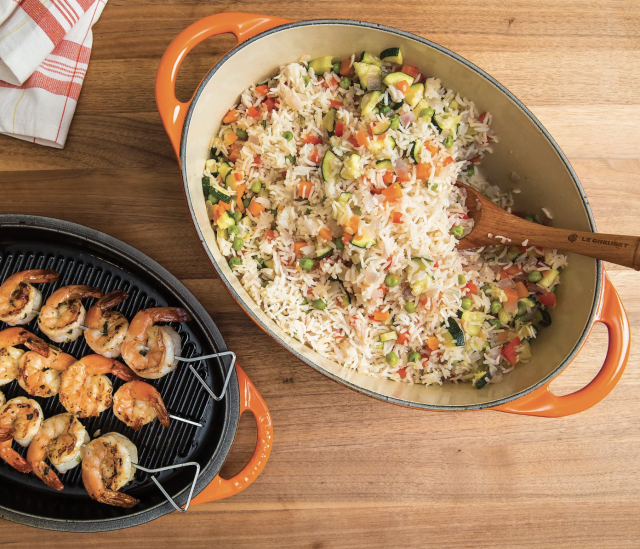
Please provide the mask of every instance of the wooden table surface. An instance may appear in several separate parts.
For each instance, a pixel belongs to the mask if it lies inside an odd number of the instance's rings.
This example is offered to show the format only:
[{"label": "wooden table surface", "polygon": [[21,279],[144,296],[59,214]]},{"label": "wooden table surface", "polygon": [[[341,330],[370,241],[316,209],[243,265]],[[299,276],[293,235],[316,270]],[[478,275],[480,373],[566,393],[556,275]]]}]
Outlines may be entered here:
[{"label": "wooden table surface", "polygon": [[[101,547],[118,543],[143,547],[173,546],[354,548],[359,547],[539,548],[640,547],[640,354],[635,346],[621,382],[604,402],[577,416],[560,419],[524,417],[488,411],[465,413],[430,413],[387,405],[339,386],[291,357],[254,326],[218,282],[196,238],[184,203],[178,166],[154,105],[154,79],[160,56],[178,32],[200,18],[220,11],[243,11],[299,19],[327,17],[361,19],[393,26],[434,40],[479,65],[517,95],[546,126],[568,156],[587,193],[600,231],[640,234],[640,95],[640,7],[637,1],[580,0],[411,2],[402,0],[380,9],[365,0],[297,3],[283,1],[227,3],[198,0],[110,0],[94,31],[94,50],[65,150],[55,150],[0,136],[0,213],[24,213],[51,216],[87,225],[124,240],[157,260],[183,281],[203,303],[272,410],[275,432],[274,450],[265,471],[248,490],[228,500],[196,506],[183,516],[175,513],[134,529],[97,535],[52,533],[2,521],[0,528],[3,547]],[[581,354],[553,386],[558,395],[583,387],[599,369],[606,351],[606,330],[597,326]],[[194,50],[180,71],[179,97],[186,100],[210,66],[235,43],[232,36],[211,39]],[[640,291],[636,272],[612,266],[608,272],[626,304],[633,330],[640,326]],[[245,417],[224,470],[228,476],[239,470],[249,457],[255,441],[255,426]]]}]

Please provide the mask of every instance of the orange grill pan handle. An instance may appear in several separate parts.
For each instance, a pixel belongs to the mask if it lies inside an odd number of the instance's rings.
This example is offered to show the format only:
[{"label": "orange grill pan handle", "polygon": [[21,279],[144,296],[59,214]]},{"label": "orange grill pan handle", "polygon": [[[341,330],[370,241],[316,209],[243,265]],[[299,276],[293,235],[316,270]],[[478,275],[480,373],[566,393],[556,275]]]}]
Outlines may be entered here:
[{"label": "orange grill pan handle", "polygon": [[273,437],[273,426],[269,410],[264,400],[246,374],[236,362],[236,367],[240,391],[241,404],[240,409],[240,415],[245,411],[249,411],[254,415],[257,425],[257,441],[255,449],[251,458],[247,464],[240,472],[230,479],[224,479],[217,475],[209,485],[192,500],[191,505],[209,502],[226,498],[234,495],[251,485],[264,469],[272,449]]},{"label": "orange grill pan handle", "polygon": [[191,25],[181,32],[172,42],[161,59],[156,77],[155,89],[157,106],[165,129],[178,159],[182,130],[186,113],[191,103],[192,99],[185,103],[179,101],[175,96],[175,86],[179,68],[189,52],[198,44],[212,36],[227,33],[233,33],[240,43],[268,29],[291,22],[284,19],[261,15],[240,13],[221,13],[204,18]]},{"label": "orange grill pan handle", "polygon": [[606,273],[604,273],[602,287],[602,298],[596,314],[595,322],[601,322],[607,327],[609,340],[607,354],[602,367],[593,380],[582,389],[566,396],[555,396],[550,389],[550,382],[527,395],[509,403],[492,408],[494,410],[512,413],[550,417],[560,417],[575,414],[588,409],[602,400],[610,393],[621,377],[629,357],[630,347],[630,327],[626,312],[618,294]]}]

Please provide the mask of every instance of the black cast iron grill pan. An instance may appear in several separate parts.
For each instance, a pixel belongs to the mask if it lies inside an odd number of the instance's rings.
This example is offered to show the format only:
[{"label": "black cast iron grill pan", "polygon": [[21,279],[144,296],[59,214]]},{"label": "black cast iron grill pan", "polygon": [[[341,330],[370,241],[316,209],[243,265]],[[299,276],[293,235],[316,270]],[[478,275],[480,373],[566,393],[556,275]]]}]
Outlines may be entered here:
[{"label": "black cast iron grill pan", "polygon": [[[176,306],[185,308],[193,318],[190,322],[172,325],[180,334],[185,358],[227,351],[220,333],[205,310],[183,284],[157,263],[133,248],[103,233],[72,223],[36,216],[0,215],[0,283],[13,273],[29,269],[54,269],[61,274],[57,283],[36,285],[43,295],[43,302],[59,287],[71,284],[85,284],[101,288],[105,293],[118,289],[126,290],[130,296],[118,308],[130,321],[139,310],[159,306]],[[171,414],[202,423],[203,428],[172,420],[169,430],[162,427],[157,420],[144,426],[137,432],[117,419],[110,408],[96,418],[81,419],[90,436],[116,431],[128,437],[137,446],[139,463],[148,469],[193,461],[198,462],[201,469],[194,495],[201,491],[217,474],[231,446],[236,431],[239,412],[239,391],[236,373],[232,373],[225,397],[219,402],[212,400],[184,362],[175,371],[158,380],[145,380],[157,388]],[[81,465],[59,476],[65,487],[61,493],[49,488],[32,474],[21,474],[0,460],[0,516],[17,522],[49,529],[76,531],[98,531],[124,528],[149,521],[174,510],[147,474],[138,470],[135,480],[122,490],[139,499],[140,503],[132,509],[114,507],[92,501],[82,485]],[[156,477],[179,506],[185,504],[195,468],[187,467],[161,473]],[[216,394],[220,394],[231,361],[229,356],[194,363],[195,368]],[[55,344],[78,359],[92,352],[82,337],[72,343]],[[51,398],[32,397],[40,403],[46,418],[65,411],[56,396]],[[14,381],[0,388],[8,399],[28,394]],[[48,342],[34,319],[26,328]],[[110,375],[116,392],[124,382]],[[27,451],[14,443],[13,448],[24,456]],[[95,300],[83,300],[87,310]],[[8,326],[0,321],[0,331]]]}]

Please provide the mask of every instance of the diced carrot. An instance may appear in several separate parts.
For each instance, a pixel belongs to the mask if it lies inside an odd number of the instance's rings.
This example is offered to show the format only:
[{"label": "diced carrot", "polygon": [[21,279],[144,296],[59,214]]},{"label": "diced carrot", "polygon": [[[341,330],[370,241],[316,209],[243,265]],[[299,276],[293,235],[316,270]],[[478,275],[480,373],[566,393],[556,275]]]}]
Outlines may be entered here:
[{"label": "diced carrot", "polygon": [[414,78],[418,75],[418,68],[411,66],[407,65],[403,65],[400,71]]},{"label": "diced carrot", "polygon": [[406,174],[400,175],[397,176],[397,181],[402,182],[407,182],[411,180],[412,176],[411,172],[407,172]]},{"label": "diced carrot", "polygon": [[257,202],[256,202],[254,198],[249,205],[247,209],[254,217],[258,217],[259,215],[265,211],[265,207],[261,204]]},{"label": "diced carrot", "polygon": [[383,182],[388,185],[392,183],[394,178],[394,172],[390,170],[386,170],[383,176]]},{"label": "diced carrot", "polygon": [[503,289],[508,301],[517,301],[518,297],[518,294],[516,290],[512,288]]},{"label": "diced carrot", "polygon": [[513,265],[508,268],[505,271],[508,275],[513,276],[517,275],[521,273],[522,273],[522,268],[518,266],[514,265]]},{"label": "diced carrot", "polygon": [[436,350],[440,345],[440,343],[436,336],[429,336],[427,341],[427,345],[431,351]]},{"label": "diced carrot", "polygon": [[275,239],[276,237],[275,231],[271,229],[267,229],[265,232],[265,236],[267,241],[271,241]]},{"label": "diced carrot", "polygon": [[553,307],[555,306],[557,297],[555,293],[551,292],[544,294],[540,294],[537,299],[542,304],[548,307]]},{"label": "diced carrot", "polygon": [[225,116],[223,119],[223,123],[228,124],[229,124],[236,121],[238,117],[239,113],[236,109],[231,109]]},{"label": "diced carrot", "polygon": [[480,158],[477,156],[473,156],[469,161],[472,163],[476,164],[480,163]]},{"label": "diced carrot", "polygon": [[463,293],[468,291],[471,294],[477,294],[478,290],[477,286],[471,281],[468,281],[464,288],[464,292]]},{"label": "diced carrot", "polygon": [[242,175],[240,173],[236,172],[234,172],[234,178],[236,182],[242,181]]},{"label": "diced carrot", "polygon": [[261,155],[255,155],[253,159],[253,162],[256,167],[260,167],[262,164]]},{"label": "diced carrot", "polygon": [[263,96],[268,94],[269,92],[269,88],[265,83],[264,85],[256,86],[255,89],[256,94]]},{"label": "diced carrot", "polygon": [[424,142],[424,144],[425,148],[432,154],[430,155],[435,155],[438,151],[438,146],[434,143],[428,140]]},{"label": "diced carrot", "polygon": [[332,240],[332,235],[330,230],[324,227],[319,231],[319,237],[325,240],[326,241],[328,241]]},{"label": "diced carrot", "polygon": [[337,121],[335,125],[335,129],[334,129],[336,137],[342,137],[342,136],[344,132],[344,126],[342,122]]},{"label": "diced carrot", "polygon": [[263,104],[270,113],[275,107],[275,101],[271,98],[269,98],[265,100]]},{"label": "diced carrot", "polygon": [[351,59],[349,58],[345,58],[341,63],[339,72],[341,76],[348,77],[353,76],[354,72],[354,70],[352,66],[351,65]]},{"label": "diced carrot", "polygon": [[302,142],[306,144],[320,144],[323,142],[322,138],[312,135],[308,134],[302,137]]},{"label": "diced carrot", "polygon": [[408,83],[404,80],[399,82],[396,86],[397,88],[401,93],[405,94],[409,91],[410,87]]},{"label": "diced carrot", "polygon": [[249,106],[247,110],[248,115],[254,118],[258,117],[260,115],[260,111],[254,107],[253,106]]},{"label": "diced carrot", "polygon": [[373,319],[376,321],[380,322],[388,320],[390,315],[389,311],[388,310],[386,311],[375,311],[373,314]]},{"label": "diced carrot", "polygon": [[356,132],[356,139],[358,146],[366,146],[369,142],[369,138],[368,138],[366,133],[360,130]]},{"label": "diced carrot", "polygon": [[[228,158],[230,162],[236,162],[240,157],[241,150],[244,146],[244,142],[235,142],[230,146]],[[239,175],[241,174],[236,174]]]},{"label": "diced carrot", "polygon": [[229,210],[231,210],[232,204],[231,206],[231,202],[227,203],[226,203],[223,201],[219,201],[218,206],[219,211],[220,209],[220,214],[222,214],[222,212]]},{"label": "diced carrot", "polygon": [[296,241],[298,242],[294,242],[294,252],[296,256],[298,256],[302,255],[302,248],[304,248],[308,244],[304,241]]},{"label": "diced carrot", "polygon": [[309,198],[312,190],[313,188],[313,184],[309,181],[302,181],[298,183],[298,196],[302,198]]},{"label": "diced carrot", "polygon": [[515,337],[505,346],[503,348],[501,352],[502,356],[513,366],[515,366],[518,360],[517,347],[520,346],[521,342],[519,337]]},{"label": "diced carrot", "polygon": [[216,205],[213,205],[213,221],[216,222],[219,218],[221,214],[220,211],[216,203]]},{"label": "diced carrot", "polygon": [[402,190],[399,184],[397,182],[392,184],[381,192],[385,197],[385,201],[393,201],[398,199],[402,197]]},{"label": "diced carrot", "polygon": [[419,73],[414,80],[414,84],[420,83],[424,80],[424,76],[420,73]]},{"label": "diced carrot", "polygon": [[431,165],[428,163],[421,163],[416,166],[416,178],[425,180],[429,178],[431,171]]},{"label": "diced carrot", "polygon": [[359,147],[356,137],[354,134],[351,134],[348,139],[351,144],[355,147]]},{"label": "diced carrot", "polygon": [[352,216],[351,218],[345,227],[345,232],[346,232],[352,235],[356,234],[358,230],[359,226],[360,220],[358,216]]},{"label": "diced carrot", "polygon": [[336,80],[329,74],[322,83],[325,88],[333,89],[337,87],[338,84]]},{"label": "diced carrot", "polygon": [[403,344],[409,341],[409,334],[406,332],[401,332],[398,334],[397,343],[402,344]]},{"label": "diced carrot", "polygon": [[401,378],[401,379],[405,379],[406,375],[406,367],[399,369],[397,372]]},{"label": "diced carrot", "polygon": [[443,166],[446,166],[452,163],[453,163],[453,158],[450,156],[449,156],[445,158],[442,163]]},{"label": "diced carrot", "polygon": [[230,133],[225,136],[224,141],[225,146],[229,146],[238,140],[238,136],[234,133]]},{"label": "diced carrot", "polygon": [[318,150],[316,149],[315,149],[310,153],[309,157],[310,161],[314,163],[314,164],[318,164],[320,160],[320,154]]},{"label": "diced carrot", "polygon": [[243,184],[238,184],[236,188],[236,198],[238,210],[242,213],[245,213],[246,210],[242,201],[242,197],[246,189],[246,184],[242,183]]},{"label": "diced carrot", "polygon": [[351,241],[352,237],[352,235],[348,233],[345,233],[342,237],[342,241],[345,245],[349,243]]},{"label": "diced carrot", "polygon": [[394,224],[399,224],[403,223],[403,214],[400,212],[394,212],[393,215],[392,219]]},{"label": "diced carrot", "polygon": [[343,105],[343,103],[339,101],[335,100],[330,100],[330,103],[331,107],[338,108],[342,107]]},{"label": "diced carrot", "polygon": [[508,332],[505,330],[498,333],[496,338],[498,342],[503,342],[507,341],[508,337]]},{"label": "diced carrot", "polygon": [[525,285],[521,282],[517,282],[516,285],[515,289],[517,293],[519,299],[526,298],[530,295]]},{"label": "diced carrot", "polygon": [[484,121],[486,117],[487,113],[486,112],[482,114],[478,117],[478,119],[480,122],[484,122]]}]

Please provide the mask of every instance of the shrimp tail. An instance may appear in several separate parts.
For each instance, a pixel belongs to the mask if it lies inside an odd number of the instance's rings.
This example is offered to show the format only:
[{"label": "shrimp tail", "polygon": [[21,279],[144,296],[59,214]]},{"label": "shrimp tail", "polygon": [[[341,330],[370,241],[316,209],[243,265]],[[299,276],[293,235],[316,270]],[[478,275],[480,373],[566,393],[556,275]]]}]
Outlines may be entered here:
[{"label": "shrimp tail", "polygon": [[46,358],[49,357],[50,349],[47,343],[36,336],[30,335],[23,344],[29,349],[37,353]]},{"label": "shrimp tail", "polygon": [[111,309],[121,303],[128,298],[128,293],[123,290],[116,290],[109,293],[100,298],[94,305],[102,311]]},{"label": "shrimp tail", "polygon": [[106,489],[94,494],[88,490],[90,497],[98,502],[114,506],[127,508],[131,508],[138,504],[141,501],[127,494],[111,490],[106,490]]},{"label": "shrimp tail", "polygon": [[114,359],[113,364],[111,371],[112,374],[121,379],[128,382],[129,381],[139,380],[143,379],[127,366],[120,362]]},{"label": "shrimp tail", "polygon": [[59,273],[54,270],[49,269],[45,270],[41,269],[35,269],[31,270],[28,270],[21,273],[20,272],[22,281],[36,283],[49,283],[56,282],[59,278]]},{"label": "shrimp tail", "polygon": [[32,464],[33,472],[49,487],[56,490],[61,491],[64,487],[64,486],[52,468],[42,461],[39,461]]},{"label": "shrimp tail", "polygon": [[181,322],[190,321],[191,317],[187,311],[181,308],[175,307],[162,307],[158,308],[152,308],[145,311],[147,313],[152,317],[155,322]]},{"label": "shrimp tail", "polygon": [[13,427],[0,427],[0,443],[4,443],[13,439],[13,436],[14,432]]},{"label": "shrimp tail", "polygon": [[102,297],[103,293],[100,289],[86,285],[73,285],[66,288],[70,296],[75,296],[83,298],[93,297],[98,298]]},{"label": "shrimp tail", "polygon": [[23,473],[28,473],[32,471],[31,465],[19,454],[11,448],[11,440],[9,440],[0,444],[0,458],[15,469]]},{"label": "shrimp tail", "polygon": [[150,403],[155,411],[158,419],[161,424],[166,428],[170,428],[170,416],[160,395],[159,394],[151,399]]}]

